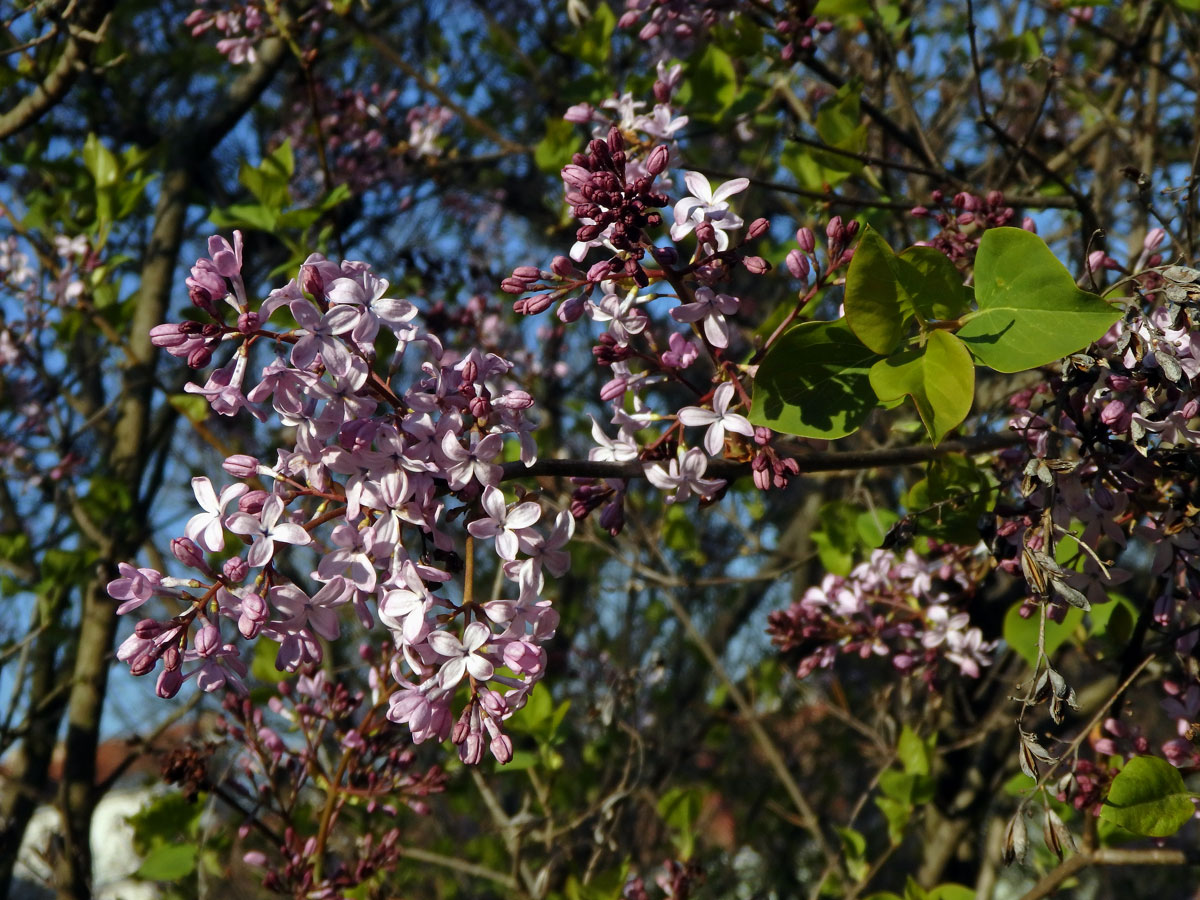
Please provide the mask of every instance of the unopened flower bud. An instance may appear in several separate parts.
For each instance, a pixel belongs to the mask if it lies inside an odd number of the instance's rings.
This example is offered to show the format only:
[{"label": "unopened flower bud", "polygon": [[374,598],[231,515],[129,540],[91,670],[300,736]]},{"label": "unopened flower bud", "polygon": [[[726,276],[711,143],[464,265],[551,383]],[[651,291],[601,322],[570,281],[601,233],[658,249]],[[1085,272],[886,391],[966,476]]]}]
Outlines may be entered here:
[{"label": "unopened flower bud", "polygon": [[162,699],[169,699],[175,696],[181,687],[183,678],[182,674],[178,669],[162,671],[158,678],[155,690],[158,697]]},{"label": "unopened flower bud", "polygon": [[238,503],[238,510],[252,515],[259,515],[269,495],[266,491],[260,490],[255,491],[250,491],[240,497]]},{"label": "unopened flower bud", "polygon": [[501,734],[490,741],[489,748],[492,754],[501,765],[506,764],[512,760],[513,756],[513,747],[511,739],[507,735]]},{"label": "unopened flower bud", "polygon": [[238,330],[243,334],[251,334],[258,330],[259,317],[257,312],[243,312],[238,318]]},{"label": "unopened flower bud", "polygon": [[164,626],[156,620],[146,619],[138,622],[134,628],[134,634],[139,638],[146,640],[150,640],[156,637],[163,632]]},{"label": "unopened flower bud", "polygon": [[607,137],[607,144],[609,149],[613,154],[624,151],[625,147],[625,142],[622,134],[618,127],[613,126],[610,130]]},{"label": "unopened flower bud", "polygon": [[316,300],[321,301],[325,299],[325,285],[322,277],[317,267],[312,265],[306,265],[302,267],[301,280],[301,287],[303,291],[316,299]]},{"label": "unopened flower bud", "polygon": [[605,384],[600,391],[600,398],[607,403],[623,396],[627,389],[627,382],[626,378],[622,376],[618,376]]},{"label": "unopened flower bud", "polygon": [[1161,227],[1155,227],[1148,232],[1143,241],[1143,249],[1148,253],[1152,252],[1158,248],[1164,241],[1166,237],[1166,231]]},{"label": "unopened flower bud", "polygon": [[577,271],[573,262],[569,257],[559,255],[552,260],[550,270],[553,274],[562,278],[572,277]]},{"label": "unopened flower bud", "polygon": [[582,317],[585,307],[584,298],[581,296],[572,296],[563,300],[556,311],[556,315],[559,320],[565,324],[570,324],[578,320]]},{"label": "unopened flower bud", "polygon": [[212,357],[211,351],[206,346],[198,346],[187,355],[186,362],[190,368],[202,368],[208,365]]},{"label": "unopened flower bud", "polygon": [[748,256],[743,259],[743,266],[752,274],[760,275],[765,273],[770,270],[771,266],[765,259],[757,256]]},{"label": "unopened flower bud", "polygon": [[654,247],[651,251],[654,258],[661,264],[665,266],[672,266],[678,262],[678,254],[674,247]]},{"label": "unopened flower bud", "polygon": [[597,283],[608,279],[612,272],[608,260],[599,262],[592,265],[589,269],[586,277],[588,282]]},{"label": "unopened flower bud", "polygon": [[769,220],[761,217],[754,220],[750,225],[747,231],[747,240],[754,240],[760,237],[767,232],[770,226]]},{"label": "unopened flower bud", "polygon": [[222,467],[228,474],[239,479],[249,479],[257,474],[259,462],[256,458],[247,454],[234,454],[224,460]]},{"label": "unopened flower bud", "polygon": [[825,228],[827,239],[831,245],[840,245],[843,241],[845,233],[842,217],[834,215],[828,222]]},{"label": "unopened flower bud", "polygon": [[140,654],[130,661],[130,674],[137,677],[147,674],[155,668],[158,658],[155,650],[149,650]]},{"label": "unopened flower bud", "polygon": [[1021,225],[1022,229],[1035,234],[1037,233],[1037,223],[1030,217],[1024,217]]},{"label": "unopened flower bud", "polygon": [[651,152],[646,163],[646,171],[652,175],[657,176],[667,169],[669,163],[670,153],[668,146],[664,145],[658,145]]},{"label": "unopened flower bud", "polygon": [[715,235],[716,232],[714,226],[709,221],[703,221],[696,226],[695,233],[698,241],[703,244],[714,244],[716,240]]},{"label": "unopened flower bud", "polygon": [[500,286],[501,290],[507,293],[514,294],[521,294],[530,289],[530,283],[513,277],[507,277],[501,281]]},{"label": "unopened flower bud", "polygon": [[809,276],[810,270],[808,259],[799,249],[792,249],[787,255],[785,259],[786,266],[791,275],[795,278],[807,281]]},{"label": "unopened flower bud", "polygon": [[542,313],[552,305],[553,297],[552,293],[541,293],[529,297],[523,298],[515,302],[513,308],[517,314],[526,315],[534,315]]},{"label": "unopened flower bud", "polygon": [[199,630],[194,639],[194,647],[197,653],[204,657],[211,657],[221,646],[219,629],[211,623],[206,623]]},{"label": "unopened flower bud", "polygon": [[180,669],[182,661],[182,655],[176,645],[172,644],[163,651],[161,657],[167,671],[176,671]]},{"label": "unopened flower bud", "polygon": [[247,576],[250,567],[244,558],[235,556],[230,558],[225,561],[222,567],[222,571],[226,579],[231,583],[236,584],[242,582]]},{"label": "unopened flower bud", "polygon": [[810,254],[815,251],[816,242],[815,235],[811,228],[804,226],[796,231],[796,241],[800,248],[806,253]]},{"label": "unopened flower bud", "polygon": [[186,566],[196,569],[207,570],[208,566],[202,551],[192,540],[186,537],[172,539],[170,543],[171,550],[177,559]]},{"label": "unopened flower bud", "polygon": [[622,531],[625,521],[622,499],[619,497],[605,506],[601,513],[599,525],[615,537]]}]

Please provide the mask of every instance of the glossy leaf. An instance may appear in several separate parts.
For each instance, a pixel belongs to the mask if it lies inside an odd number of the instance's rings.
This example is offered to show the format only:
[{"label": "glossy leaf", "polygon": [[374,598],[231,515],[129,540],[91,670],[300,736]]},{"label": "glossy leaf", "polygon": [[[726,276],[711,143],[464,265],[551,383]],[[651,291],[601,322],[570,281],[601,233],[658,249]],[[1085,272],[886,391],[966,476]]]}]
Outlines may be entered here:
[{"label": "glossy leaf", "polygon": [[974,366],[966,347],[953,334],[938,330],[930,333],[925,347],[896,354],[875,364],[870,371],[870,382],[880,400],[886,402],[908,395],[912,397],[932,441],[936,444],[951,430],[961,423],[970,411],[974,395]]},{"label": "glossy leaf", "polygon": [[1102,336],[1120,316],[1120,311],[1095,294],[1079,289],[1070,274],[1038,236],[1017,228],[1006,227],[988,230],[982,238],[976,260],[975,281],[978,310],[970,314],[957,335],[966,344],[979,362],[1001,372],[1012,373],[1048,364],[1081,349]]},{"label": "glossy leaf", "polygon": [[928,320],[951,320],[959,318],[970,310],[973,297],[973,290],[964,284],[962,274],[949,258],[933,247],[913,246],[900,253],[900,259],[913,270],[905,274],[914,309]]},{"label": "glossy leaf", "polygon": [[783,433],[808,437],[833,439],[845,436],[857,430],[877,403],[876,396],[870,385],[869,370],[881,357],[863,346],[843,320],[832,322],[808,322],[792,328],[779,339],[760,365],[754,385],[751,421]]},{"label": "glossy leaf", "polygon": [[1113,781],[1101,811],[1101,817],[1137,834],[1154,837],[1165,837],[1175,834],[1195,813],[1191,792],[1186,789],[1181,773],[1167,761],[1158,757],[1140,756],[1129,760]]},{"label": "glossy leaf", "polygon": [[906,317],[911,314],[912,306],[903,275],[905,266],[882,237],[869,226],[863,233],[847,272],[844,299],[846,322],[857,338],[869,349],[882,355],[889,355],[900,344]]}]

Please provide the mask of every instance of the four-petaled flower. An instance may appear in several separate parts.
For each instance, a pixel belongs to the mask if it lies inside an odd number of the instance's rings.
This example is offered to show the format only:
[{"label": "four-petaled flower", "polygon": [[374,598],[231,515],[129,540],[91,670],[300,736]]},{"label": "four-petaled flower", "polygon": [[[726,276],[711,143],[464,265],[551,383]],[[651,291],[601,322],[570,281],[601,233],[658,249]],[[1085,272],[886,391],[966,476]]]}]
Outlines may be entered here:
[{"label": "four-petaled flower", "polygon": [[686,426],[708,426],[704,441],[705,448],[710,456],[722,455],[726,430],[733,431],[748,437],[753,437],[754,429],[749,420],[739,414],[727,412],[736,388],[732,382],[724,382],[715,389],[713,397],[713,410],[696,407],[684,407],[678,411],[678,420]]},{"label": "four-petaled flower", "polygon": [[674,209],[675,224],[670,228],[670,237],[677,242],[690,233],[701,223],[706,221],[714,228],[718,252],[728,249],[729,241],[726,231],[742,227],[743,220],[729,210],[727,198],[749,187],[748,178],[739,178],[726,182],[714,191],[706,177],[698,172],[690,171],[685,174],[685,182],[692,196],[679,200]]},{"label": "four-petaled flower", "polygon": [[693,302],[671,309],[669,314],[677,321],[690,323],[702,320],[705,336],[714,347],[723,348],[728,346],[728,326],[723,316],[736,313],[741,302],[735,296],[715,293],[710,287],[703,286],[696,289]]},{"label": "four-petaled flower", "polygon": [[225,486],[218,498],[208,477],[199,476],[191,480],[194,494],[204,512],[194,515],[185,526],[185,535],[208,552],[218,552],[224,549],[224,534],[221,520],[228,503],[244,494],[249,489],[245,483],[235,483]]},{"label": "four-petaled flower", "polygon": [[503,493],[492,485],[484,489],[481,502],[487,517],[474,520],[467,526],[470,534],[478,538],[495,537],[496,553],[504,560],[515,560],[519,547],[519,540],[521,532],[534,524],[540,518],[541,510],[537,503],[527,502],[516,505],[512,510],[508,510]]},{"label": "four-petaled flower", "polygon": [[242,512],[233,513],[228,519],[227,526],[231,532],[254,537],[247,559],[248,564],[252,567],[265,566],[273,557],[275,541],[299,545],[309,544],[309,534],[302,526],[292,523],[279,521],[284,511],[284,501],[279,495],[271,495],[264,504],[259,517]]},{"label": "four-petaled flower", "polygon": [[494,665],[479,652],[493,635],[490,628],[482,622],[476,621],[466,626],[461,640],[448,631],[433,631],[427,638],[430,647],[438,654],[447,658],[439,673],[439,683],[444,688],[451,688],[457,685],[468,671],[475,680],[484,681],[490,680],[494,672]]},{"label": "four-petaled flower", "polygon": [[705,499],[709,499],[724,486],[725,482],[721,479],[705,479],[703,476],[707,466],[707,457],[701,449],[693,448],[685,452],[681,449],[677,458],[671,460],[667,470],[659,463],[645,465],[646,478],[655,486],[664,491],[674,491],[673,495],[667,498],[668,503],[685,501],[693,492]]}]

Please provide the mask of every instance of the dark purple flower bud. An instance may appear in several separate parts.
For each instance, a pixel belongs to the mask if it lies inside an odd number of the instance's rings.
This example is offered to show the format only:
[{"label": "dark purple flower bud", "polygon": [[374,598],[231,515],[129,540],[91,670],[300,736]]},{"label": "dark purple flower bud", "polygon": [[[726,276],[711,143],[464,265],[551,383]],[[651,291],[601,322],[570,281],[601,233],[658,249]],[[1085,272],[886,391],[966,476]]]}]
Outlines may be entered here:
[{"label": "dark purple flower bud", "polygon": [[619,497],[606,505],[600,515],[600,525],[614,537],[622,531],[625,523],[622,498]]},{"label": "dark purple flower bud", "polygon": [[747,270],[752,274],[760,275],[765,273],[770,270],[771,266],[765,259],[757,256],[748,256],[743,259],[743,264]]},{"label": "dark purple flower bud", "polygon": [[754,240],[766,233],[770,226],[769,220],[760,217],[754,220],[750,225],[747,232],[747,240]]},{"label": "dark purple flower bud", "polygon": [[659,247],[655,246],[650,249],[651,255],[662,265],[667,267],[672,266],[678,262],[678,253],[674,247]]},{"label": "dark purple flower bud", "polygon": [[207,313],[215,318],[220,317],[209,291],[201,285],[193,282],[189,279],[189,297],[193,305]]},{"label": "dark purple flower bud", "polygon": [[166,628],[156,620],[148,619],[139,621],[135,626],[134,631],[136,636],[145,640],[151,640],[159,636]]},{"label": "dark purple flower bud", "polygon": [[910,211],[910,215],[917,217],[924,217],[928,215],[929,211],[925,206],[915,206]]},{"label": "dark purple flower bud", "polygon": [[815,28],[820,34],[825,35],[831,33],[834,29],[834,23],[831,21],[818,21]]},{"label": "dark purple flower bud", "polygon": [[939,189],[935,189],[935,190],[931,192],[931,201],[936,204],[940,204],[944,199],[944,192]]},{"label": "dark purple flower bud", "polygon": [[842,217],[834,215],[828,222],[825,230],[827,239],[831,245],[840,245],[843,241],[845,233]]},{"label": "dark purple flower bud", "polygon": [[716,240],[715,237],[715,229],[711,223],[707,221],[703,221],[696,226],[695,231],[698,241],[703,244],[714,244]]},{"label": "dark purple flower bud", "polygon": [[603,225],[596,223],[597,224],[584,225],[577,229],[576,237],[579,242],[586,243],[591,241],[598,237],[604,229]]},{"label": "dark purple flower bud", "polygon": [[975,219],[974,213],[965,212],[958,215],[956,218],[957,223],[961,226],[971,225]]},{"label": "dark purple flower bud", "polygon": [[211,351],[205,346],[199,346],[189,353],[186,360],[187,365],[191,368],[202,368],[211,362],[212,355]]},{"label": "dark purple flower bud", "polygon": [[203,552],[192,540],[186,537],[174,538],[170,543],[171,551],[179,561],[190,568],[207,570],[208,568]]},{"label": "dark purple flower bud", "polygon": [[176,645],[173,644],[166,647],[162,653],[162,659],[164,663],[164,667],[169,671],[176,671],[180,669],[182,661],[182,655]]},{"label": "dark purple flower bud", "polygon": [[1004,197],[1003,193],[997,190],[990,190],[986,196],[986,201],[988,205],[995,207],[1000,207],[1004,205]]},{"label": "dark purple flower bud", "polygon": [[155,691],[157,696],[162,699],[169,699],[175,696],[178,692],[182,684],[182,673],[177,670],[164,670],[159,676],[156,685]]},{"label": "dark purple flower bud", "polygon": [[260,315],[256,312],[251,311],[240,314],[238,318],[238,330],[244,334],[249,334],[254,332],[259,328],[260,320]]},{"label": "dark purple flower bud", "polygon": [[570,277],[578,272],[572,260],[568,257],[559,255],[555,257],[551,264],[550,269],[553,274],[563,278]]},{"label": "dark purple flower bud", "polygon": [[136,677],[147,674],[155,668],[157,661],[157,654],[152,649],[142,653],[130,661],[130,674]]},{"label": "dark purple flower bud", "polygon": [[625,151],[625,143],[622,132],[615,126],[610,129],[607,138],[608,149],[614,154]]},{"label": "dark purple flower bud", "polygon": [[764,446],[770,442],[772,436],[772,432],[767,426],[757,426],[754,430],[754,440],[757,445]]},{"label": "dark purple flower bud", "polygon": [[845,236],[846,240],[851,240],[858,232],[861,224],[856,220],[852,220],[845,224]]},{"label": "dark purple flower bud", "polygon": [[667,145],[658,145],[651,152],[647,160],[646,167],[647,172],[654,176],[659,175],[666,170],[669,164],[670,152]]},{"label": "dark purple flower bud", "polygon": [[501,290],[507,293],[514,294],[521,294],[530,289],[531,285],[526,281],[512,277],[506,277],[500,284]]},{"label": "dark purple flower bud", "polygon": [[810,254],[815,251],[816,242],[815,235],[811,228],[804,226],[796,231],[796,241],[800,248],[806,253]]}]

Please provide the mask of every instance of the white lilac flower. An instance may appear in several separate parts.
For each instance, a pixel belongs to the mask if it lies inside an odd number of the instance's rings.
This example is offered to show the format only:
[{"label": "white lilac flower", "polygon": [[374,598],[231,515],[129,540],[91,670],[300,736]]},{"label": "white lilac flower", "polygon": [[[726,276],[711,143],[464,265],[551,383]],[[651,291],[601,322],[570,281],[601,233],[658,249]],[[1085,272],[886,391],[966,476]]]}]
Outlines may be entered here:
[{"label": "white lilac flower", "polygon": [[739,178],[726,182],[714,191],[706,177],[698,172],[690,171],[685,174],[685,182],[692,196],[682,199],[675,205],[674,212],[675,223],[670,230],[671,240],[680,241],[689,234],[701,223],[707,221],[715,230],[718,251],[728,249],[729,239],[726,231],[743,227],[742,219],[730,211],[727,199],[733,195],[746,189],[749,185],[749,179]]}]

